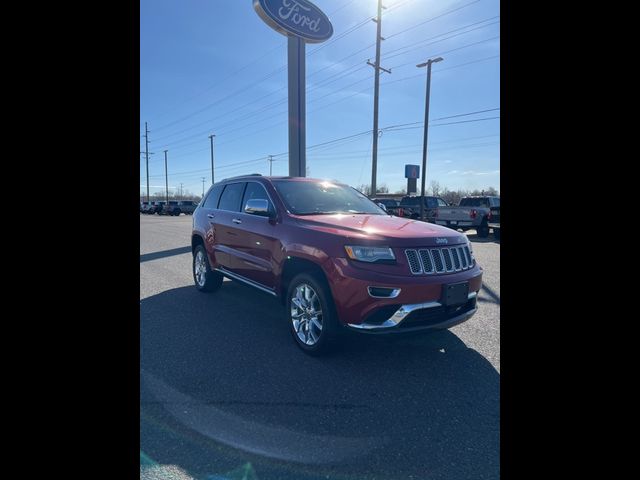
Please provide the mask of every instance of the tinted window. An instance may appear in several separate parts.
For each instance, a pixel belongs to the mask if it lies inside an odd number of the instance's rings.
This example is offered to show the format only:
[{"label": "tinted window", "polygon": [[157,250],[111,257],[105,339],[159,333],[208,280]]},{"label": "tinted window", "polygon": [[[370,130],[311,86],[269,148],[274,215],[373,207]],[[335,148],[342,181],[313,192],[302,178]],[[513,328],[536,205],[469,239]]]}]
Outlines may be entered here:
[{"label": "tinted window", "polygon": [[462,199],[459,206],[472,207],[489,207],[488,197],[475,197],[471,198],[467,197]]},{"label": "tinted window", "polygon": [[245,183],[235,183],[231,184],[227,184],[222,194],[219,204],[218,209],[222,210],[235,211],[240,211],[241,202]]},{"label": "tinted window", "polygon": [[247,187],[245,191],[243,200],[242,205],[242,210],[243,212],[248,201],[252,199],[263,199],[269,201],[269,209],[272,210],[273,208],[270,201],[265,189],[262,185],[256,182],[248,182]]},{"label": "tinted window", "polygon": [[220,195],[225,185],[215,185],[210,191],[207,196],[202,207],[210,209],[216,209]]},{"label": "tinted window", "polygon": [[169,205],[178,205],[178,202],[176,201],[169,201]]},{"label": "tinted window", "polygon": [[418,197],[414,197],[406,196],[408,197],[403,197],[400,203],[401,206],[418,206],[419,202]]},{"label": "tinted window", "polygon": [[438,206],[447,206],[447,204],[443,199],[439,198],[437,200]]},{"label": "tinted window", "polygon": [[438,205],[438,200],[437,202],[436,198],[430,197],[426,197],[426,207],[429,208],[436,208]]},{"label": "tinted window", "polygon": [[491,202],[492,206],[500,207],[500,198],[491,198]]}]

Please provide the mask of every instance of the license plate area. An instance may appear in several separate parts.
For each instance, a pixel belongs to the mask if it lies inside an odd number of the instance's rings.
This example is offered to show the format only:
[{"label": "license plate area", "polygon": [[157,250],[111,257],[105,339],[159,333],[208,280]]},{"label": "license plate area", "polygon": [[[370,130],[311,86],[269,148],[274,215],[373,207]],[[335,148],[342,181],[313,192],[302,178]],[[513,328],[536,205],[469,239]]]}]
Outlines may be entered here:
[{"label": "license plate area", "polygon": [[454,306],[463,304],[468,301],[469,287],[468,282],[460,282],[460,283],[444,285],[442,303],[446,306]]}]

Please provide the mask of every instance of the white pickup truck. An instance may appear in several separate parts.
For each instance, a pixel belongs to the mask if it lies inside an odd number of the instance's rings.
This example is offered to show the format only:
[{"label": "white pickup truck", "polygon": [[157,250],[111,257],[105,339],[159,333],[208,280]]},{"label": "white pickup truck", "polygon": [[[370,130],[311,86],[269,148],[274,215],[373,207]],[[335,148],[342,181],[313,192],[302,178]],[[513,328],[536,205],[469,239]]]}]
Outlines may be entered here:
[{"label": "white pickup truck", "polygon": [[489,223],[491,220],[491,207],[500,207],[500,197],[494,196],[474,196],[472,197],[463,197],[458,207],[438,207],[436,213],[434,223],[454,229],[462,229],[463,231],[474,228],[477,232],[478,237],[484,238],[488,237],[490,228]]}]

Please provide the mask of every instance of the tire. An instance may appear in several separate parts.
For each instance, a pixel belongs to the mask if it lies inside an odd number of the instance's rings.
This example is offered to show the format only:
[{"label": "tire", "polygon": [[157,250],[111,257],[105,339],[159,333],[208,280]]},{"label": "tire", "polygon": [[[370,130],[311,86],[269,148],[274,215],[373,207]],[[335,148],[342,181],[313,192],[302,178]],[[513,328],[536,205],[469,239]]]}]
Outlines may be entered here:
[{"label": "tire", "polygon": [[[324,279],[320,279],[316,274],[302,273],[294,277],[289,285],[286,300],[286,316],[290,331],[294,340],[300,349],[310,355],[319,355],[324,354],[331,350],[335,345],[339,327],[332,297]],[[293,315],[298,315],[305,319],[302,322],[296,319]],[[302,302],[301,307],[294,301]],[[310,310],[302,312],[306,307]],[[313,316],[314,312],[318,315]]]},{"label": "tire", "polygon": [[496,240],[500,240],[500,229],[493,229],[494,237]]},{"label": "tire", "polygon": [[211,270],[207,254],[203,245],[197,245],[193,254],[192,271],[194,282],[197,289],[202,292],[212,292],[218,289],[222,284],[224,279],[221,273]]},{"label": "tire", "polygon": [[489,235],[489,229],[488,224],[484,220],[483,223],[476,229],[477,231],[477,236],[480,238],[487,238]]},{"label": "tire", "polygon": [[176,209],[173,213],[174,216],[179,216],[181,212],[181,210],[180,209]]}]

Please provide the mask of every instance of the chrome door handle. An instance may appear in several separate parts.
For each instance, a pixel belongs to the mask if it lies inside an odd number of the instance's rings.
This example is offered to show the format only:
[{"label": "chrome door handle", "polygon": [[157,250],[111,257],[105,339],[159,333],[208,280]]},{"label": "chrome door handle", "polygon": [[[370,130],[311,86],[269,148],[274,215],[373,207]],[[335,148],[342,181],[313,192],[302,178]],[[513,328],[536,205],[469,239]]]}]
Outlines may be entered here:
[{"label": "chrome door handle", "polygon": [[239,219],[234,219],[236,218],[232,219],[232,222],[236,224],[240,224],[243,222]]},{"label": "chrome door handle", "polygon": [[207,214],[207,216],[209,219],[213,219],[214,217],[214,215],[212,214]]}]

